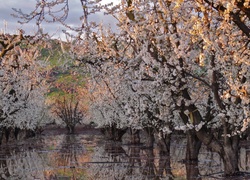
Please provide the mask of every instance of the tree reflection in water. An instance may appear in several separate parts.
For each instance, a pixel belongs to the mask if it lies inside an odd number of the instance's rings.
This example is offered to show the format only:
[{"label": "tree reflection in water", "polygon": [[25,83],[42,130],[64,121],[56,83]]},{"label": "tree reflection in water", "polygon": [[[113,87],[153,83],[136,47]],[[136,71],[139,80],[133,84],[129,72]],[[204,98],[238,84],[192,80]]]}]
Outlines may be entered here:
[{"label": "tree reflection in water", "polygon": [[[15,148],[11,149],[11,147],[7,147],[4,152],[6,153],[0,155],[3,156],[0,161],[0,179],[9,179],[18,180],[16,179],[25,180],[31,180],[38,178],[43,179],[43,175],[40,171],[46,169],[45,164],[43,164],[43,160],[38,152],[33,149],[29,146],[29,147],[24,146],[24,147]],[[3,151],[0,152],[3,153]]]},{"label": "tree reflection in water", "polygon": [[74,180],[85,177],[86,175],[86,167],[83,166],[84,162],[88,162],[89,160],[89,155],[87,154],[87,150],[85,149],[84,142],[81,142],[80,137],[82,136],[78,136],[76,135],[73,134],[69,135],[62,135],[62,139],[60,144],[57,146],[55,151],[48,154],[48,161],[50,165],[51,166],[55,168],[51,171],[47,171],[45,174],[46,178],[50,180],[53,179],[70,179]]},{"label": "tree reflection in water", "polygon": [[94,179],[124,179],[122,180],[131,179],[136,179],[140,180],[145,179],[164,179],[162,178],[172,179],[172,174],[170,166],[170,158],[159,154],[156,149],[150,148],[146,148],[140,145],[124,145],[120,143],[108,142],[96,149],[96,152],[92,158],[93,164],[90,168],[89,175]]},{"label": "tree reflection in water", "polygon": [[[24,180],[32,180],[36,179],[43,180],[75,179],[79,180],[83,179],[94,180],[124,180],[128,179],[139,180],[146,179],[161,180],[186,179],[191,180],[196,179],[209,180],[222,179],[222,162],[218,155],[209,151],[206,147],[202,147],[199,157],[200,162],[184,163],[185,151],[185,139],[173,139],[169,155],[166,151],[162,151],[156,146],[153,148],[147,148],[141,144],[137,145],[125,144],[121,142],[105,141],[101,139],[101,136],[97,137],[79,134],[80,135],[69,135],[43,136],[39,138],[23,142],[17,142],[16,144],[2,145],[0,151],[0,179],[8,179],[13,180],[17,179]],[[249,172],[250,168],[250,145],[246,144],[240,149],[240,163],[241,171]],[[249,179],[249,177],[240,177],[240,179]]]},{"label": "tree reflection in water", "polygon": [[[171,180],[176,179],[199,180],[214,180],[219,179],[224,180],[229,179],[222,176],[223,163],[217,154],[210,151],[204,146],[202,146],[199,156],[199,161],[189,162],[182,161],[185,157],[185,139],[179,139],[172,142],[170,155],[168,155],[156,147],[154,149],[146,148],[141,145],[129,145],[120,143],[108,142],[103,145],[98,147],[92,157],[93,164],[89,170],[89,176],[93,179],[114,179],[120,179],[124,180],[129,179],[138,179]],[[240,152],[241,154],[241,158],[240,167],[242,167],[241,171],[249,171],[249,163],[247,164],[250,158],[250,151],[243,147],[242,147]],[[232,180],[245,179],[249,179],[249,176],[233,177]]]},{"label": "tree reflection in water", "polygon": [[193,161],[195,162],[190,162],[186,164],[186,176],[187,180],[191,180],[194,179],[198,180],[202,180],[202,177],[201,179],[198,167],[198,161]]},{"label": "tree reflection in water", "polygon": [[1,166],[0,171],[0,175],[1,173],[0,179],[6,179],[10,178],[10,175],[11,177],[7,164],[6,156],[7,158],[9,155],[9,151],[5,151],[4,150],[5,154],[1,154],[0,159],[0,168]]},{"label": "tree reflection in water", "polygon": [[58,167],[68,167],[73,168],[78,167],[80,166],[79,161],[81,159],[80,157],[84,155],[86,152],[83,145],[80,143],[78,138],[74,135],[64,135],[63,140],[60,146],[61,146],[59,152],[54,155],[55,158],[56,156],[56,162]]},{"label": "tree reflection in water", "polygon": [[159,155],[159,165],[158,176],[160,177],[164,177],[164,174],[166,174],[166,176],[170,179],[168,180],[173,180],[173,175],[171,170],[171,166],[170,155],[163,152],[160,152]]},{"label": "tree reflection in water", "polygon": [[85,143],[88,143],[87,138],[81,135],[80,136],[70,135],[58,135],[56,136],[42,136],[36,139],[32,139],[19,143],[3,146],[1,147],[0,156],[0,179],[21,180],[32,180],[36,179],[43,180],[71,179],[73,180],[76,179],[84,178],[86,173],[86,166],[83,166],[84,163],[90,161],[92,151],[87,153],[85,147]]}]

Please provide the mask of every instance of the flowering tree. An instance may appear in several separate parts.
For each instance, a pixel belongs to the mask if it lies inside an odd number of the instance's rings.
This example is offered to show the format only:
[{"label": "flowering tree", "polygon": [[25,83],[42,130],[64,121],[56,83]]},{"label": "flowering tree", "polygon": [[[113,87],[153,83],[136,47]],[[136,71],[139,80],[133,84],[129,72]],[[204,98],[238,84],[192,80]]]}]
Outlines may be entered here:
[{"label": "flowering tree", "polygon": [[38,128],[44,124],[47,117],[46,114],[46,109],[44,95],[46,92],[46,85],[43,77],[44,73],[43,68],[41,62],[37,60],[39,55],[38,51],[35,46],[33,49],[29,44],[29,39],[24,39],[21,31],[19,36],[13,36],[2,34],[0,42],[2,46],[1,49],[1,57],[0,64],[1,68],[0,73],[0,97],[1,121],[0,125],[2,129],[7,128],[15,128],[35,131]]},{"label": "flowering tree", "polygon": [[[122,2],[120,11],[122,14],[116,18],[121,22],[119,27],[124,31],[121,31],[131,39],[127,44],[131,49],[127,48],[134,57],[132,60],[136,61],[137,57],[142,53],[142,57],[148,62],[147,66],[152,66],[151,61],[152,58],[159,63],[164,64],[170,73],[166,73],[165,76],[173,102],[174,115],[178,115],[184,125],[176,125],[175,128],[191,132],[191,137],[197,136],[202,142],[221,155],[225,165],[225,174],[231,175],[237,173],[238,169],[238,149],[239,137],[246,128],[249,120],[249,95],[248,97],[249,86],[247,82],[249,75],[247,69],[249,69],[248,56],[248,47],[246,31],[242,29],[243,22],[240,23],[235,21],[232,9],[239,9],[230,3],[225,4],[217,2],[220,5],[227,5],[228,9],[224,8],[224,15],[213,10],[217,8],[207,6],[199,2],[182,1],[172,2],[155,1],[151,2],[145,1],[142,3],[135,1]],[[214,130],[223,130],[218,139],[215,137]],[[198,146],[196,137],[194,142]],[[223,144],[220,140],[222,134]],[[233,17],[232,22],[230,18],[231,14]],[[244,7],[249,5],[245,2]],[[240,9],[240,13],[245,13]]]},{"label": "flowering tree", "polygon": [[[86,32],[83,40],[78,38],[73,49],[76,59],[95,67],[95,71],[105,79],[113,74],[116,75],[103,82],[110,92],[100,102],[104,102],[103,106],[99,106],[100,112],[104,112],[109,116],[102,116],[113,121],[118,111],[127,118],[119,118],[119,124],[128,124],[135,129],[154,126],[161,132],[170,133],[172,128],[187,132],[188,142],[195,147],[194,152],[190,152],[189,159],[196,159],[200,145],[200,141],[218,153],[224,161],[225,175],[233,175],[238,173],[238,151],[240,138],[247,128],[249,121],[249,32],[249,2],[243,0],[230,2],[222,0],[212,1],[206,0],[186,1],[180,0],[176,1],[148,0],[141,1],[135,0],[122,0],[120,5],[112,8],[103,7],[118,20],[119,33],[113,33],[109,30],[100,29],[91,33],[89,24],[86,20],[87,16],[85,13],[82,31]],[[43,1],[46,6],[50,4]],[[38,13],[39,17],[44,14]]]},{"label": "flowering tree", "polygon": [[[249,77],[247,69],[249,68],[248,57],[245,53],[248,51],[247,37],[234,21],[230,21],[227,16],[233,8],[225,10],[225,16],[221,16],[218,12],[203,4],[198,2],[182,1],[170,2],[155,1],[155,3],[146,5],[141,3],[142,6],[135,5],[138,1],[133,1],[133,4],[128,3],[123,6],[130,9],[126,18],[129,23],[125,23],[123,27],[127,30],[135,42],[143,42],[143,46],[148,41],[148,51],[152,54],[146,58],[152,58],[165,64],[172,74],[169,74],[168,81],[171,86],[169,90],[176,89],[173,92],[175,103],[175,110],[185,125],[179,128],[195,130],[195,135],[204,143],[220,154],[224,161],[226,174],[233,174],[237,172],[238,168],[237,158],[238,152],[238,145],[240,134],[244,131],[249,120],[249,108],[247,105],[249,102],[248,90],[247,77]],[[222,130],[223,144],[213,135],[214,129],[219,130],[222,125]],[[152,12],[148,17],[144,15],[146,11]],[[228,6],[234,6],[228,2]]]}]

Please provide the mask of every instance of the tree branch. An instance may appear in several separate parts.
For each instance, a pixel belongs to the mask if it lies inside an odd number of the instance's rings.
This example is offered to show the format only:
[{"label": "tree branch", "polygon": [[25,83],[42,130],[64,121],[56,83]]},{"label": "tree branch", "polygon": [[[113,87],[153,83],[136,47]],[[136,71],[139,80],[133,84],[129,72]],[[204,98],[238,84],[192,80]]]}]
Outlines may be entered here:
[{"label": "tree branch", "polygon": [[[238,13],[237,14],[233,12],[230,12],[229,14],[233,21],[247,37],[250,38],[250,28],[243,22],[242,22]],[[225,12],[226,10],[226,8],[224,6],[220,5],[216,6],[213,2],[211,2],[208,0],[204,0],[208,5],[212,7],[219,12]],[[250,14],[250,10],[248,9],[243,9],[243,6],[241,6],[241,3],[237,3],[238,7],[244,12],[245,12],[249,19]]]}]

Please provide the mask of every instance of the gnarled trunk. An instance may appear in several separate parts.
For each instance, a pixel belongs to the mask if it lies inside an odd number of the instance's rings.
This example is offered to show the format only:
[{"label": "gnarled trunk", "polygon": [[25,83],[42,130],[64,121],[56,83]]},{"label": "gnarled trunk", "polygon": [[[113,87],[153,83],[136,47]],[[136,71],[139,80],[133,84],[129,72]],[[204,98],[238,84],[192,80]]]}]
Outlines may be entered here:
[{"label": "gnarled trunk", "polygon": [[[232,137],[228,137],[224,132],[223,142],[222,142],[218,139],[214,138],[216,137],[204,127],[203,127],[198,131],[196,131],[196,134],[200,141],[210,148],[211,148],[211,150],[218,153],[222,159],[224,164],[224,172],[225,176],[232,176],[237,175],[239,171],[238,164],[238,160],[239,156],[238,152],[239,144],[239,136],[237,135]],[[195,106],[191,107],[193,108],[192,113],[193,111],[194,124],[198,124],[200,123],[202,118],[198,110],[194,111],[196,108]],[[223,128],[226,128],[225,124]]]},{"label": "gnarled trunk", "polygon": [[226,144],[224,142],[223,144],[212,135],[207,133],[203,130],[198,131],[200,132],[196,132],[199,139],[213,151],[218,153],[222,159],[223,160],[224,168],[224,172],[225,176],[232,176],[237,175],[239,171],[238,164],[239,153],[238,148],[239,141],[237,140],[238,138],[239,137],[231,138],[230,139],[231,142]]},{"label": "gnarled trunk", "polygon": [[223,149],[221,153],[219,153],[223,161],[224,167],[224,171],[226,176],[233,176],[238,174],[239,172],[238,164],[239,154],[239,137],[237,136],[235,136],[230,138],[228,143],[224,145]]}]

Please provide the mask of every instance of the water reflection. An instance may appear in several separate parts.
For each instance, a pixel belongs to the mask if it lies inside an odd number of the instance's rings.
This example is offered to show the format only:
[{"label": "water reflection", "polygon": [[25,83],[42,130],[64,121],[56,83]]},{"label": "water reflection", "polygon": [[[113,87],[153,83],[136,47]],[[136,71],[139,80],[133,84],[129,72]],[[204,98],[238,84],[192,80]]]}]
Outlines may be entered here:
[{"label": "water reflection", "polygon": [[[145,179],[173,179],[173,178],[170,166],[170,157],[165,155],[161,153],[156,149],[151,149],[138,145],[129,145],[115,144],[111,142],[107,142],[104,146],[100,146],[97,151],[94,155],[92,160],[96,162],[103,162],[103,164],[95,163],[91,168],[90,174],[96,179],[136,179],[140,180]],[[114,149],[119,150],[114,152]]]},{"label": "water reflection", "polygon": [[22,151],[11,151],[9,148],[9,154],[6,154],[1,160],[1,164],[0,169],[1,179],[31,179],[42,178],[42,175],[37,172],[37,170],[44,169],[43,161],[39,154],[35,151],[31,149],[23,149],[22,147]]},{"label": "water reflection", "polygon": [[55,136],[43,136],[39,138],[33,139],[28,140],[22,144],[14,144],[2,146],[0,160],[0,179],[7,179],[40,180],[69,179],[83,179],[86,175],[86,170],[88,165],[85,163],[90,161],[91,154],[93,153],[93,149],[96,145],[95,139],[87,137],[83,135],[75,136],[77,135],[59,135]]},{"label": "water reflection", "polygon": [[[93,155],[92,160],[95,162],[103,162],[101,163],[95,163],[90,169],[92,170],[88,173],[95,179],[166,179],[170,180],[175,179],[201,180],[228,179],[223,177],[223,164],[218,154],[210,152],[204,145],[199,156],[200,162],[185,163],[183,160],[185,157],[185,139],[179,139],[172,143],[170,157],[163,153],[156,147],[153,149],[148,149],[141,146],[118,144],[108,142],[104,145],[99,147]],[[248,152],[245,147],[242,147],[240,153],[240,171],[249,172],[249,162],[250,157]],[[232,179],[249,179],[249,176],[233,177]]]},{"label": "water reflection", "polygon": [[7,162],[3,155],[1,155],[0,160],[0,171],[1,177],[0,175],[1,179],[6,179],[10,177],[10,173],[8,167],[7,166]]},{"label": "water reflection", "polygon": [[[91,179],[96,180],[100,179],[105,180],[122,180],[131,179],[135,180],[150,179],[158,180],[163,179],[169,180],[178,179],[187,179],[191,180],[196,179],[201,180],[206,180],[223,179],[222,174],[222,162],[218,155],[209,151],[206,147],[202,147],[199,157],[200,161],[187,164],[182,161],[185,157],[185,139],[179,138],[173,139],[170,156],[161,152],[159,148],[145,148],[142,144],[138,145],[125,144],[121,142],[117,143],[110,141],[104,141],[100,135],[92,135],[80,134],[78,135],[67,135],[45,136],[13,144],[2,146],[0,152],[0,179],[9,179],[13,180],[17,179],[26,180],[72,180]],[[246,145],[240,149],[240,165],[241,171],[249,172],[250,156],[250,146]],[[249,179],[249,177],[242,177],[239,179]]]},{"label": "water reflection", "polygon": [[49,146],[52,148],[50,153],[47,154],[48,159],[47,160],[48,165],[54,169],[46,170],[44,173],[46,179],[79,179],[80,177],[84,177],[86,173],[85,171],[85,167],[81,166],[82,163],[90,161],[88,156],[84,145],[79,136],[71,135],[63,135],[61,140],[59,144],[53,144],[56,146]]}]

